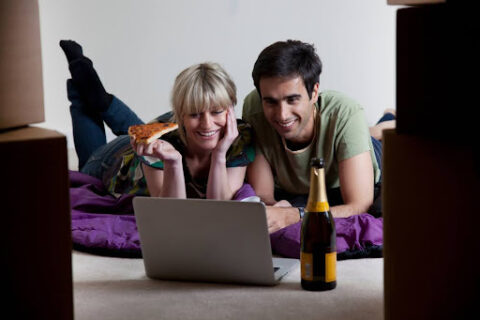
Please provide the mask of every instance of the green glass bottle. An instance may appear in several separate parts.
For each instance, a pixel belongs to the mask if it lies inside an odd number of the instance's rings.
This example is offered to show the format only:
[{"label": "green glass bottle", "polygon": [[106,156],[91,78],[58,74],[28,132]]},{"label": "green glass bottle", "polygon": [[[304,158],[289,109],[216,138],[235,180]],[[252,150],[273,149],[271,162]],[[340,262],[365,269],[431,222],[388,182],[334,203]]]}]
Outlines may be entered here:
[{"label": "green glass bottle", "polygon": [[319,291],[330,290],[336,288],[336,236],[334,220],[330,211],[326,191],[324,165],[324,159],[313,158],[310,163],[311,167],[310,187],[308,199],[302,224],[301,237],[301,251],[300,255],[301,271],[301,285],[304,290]]}]

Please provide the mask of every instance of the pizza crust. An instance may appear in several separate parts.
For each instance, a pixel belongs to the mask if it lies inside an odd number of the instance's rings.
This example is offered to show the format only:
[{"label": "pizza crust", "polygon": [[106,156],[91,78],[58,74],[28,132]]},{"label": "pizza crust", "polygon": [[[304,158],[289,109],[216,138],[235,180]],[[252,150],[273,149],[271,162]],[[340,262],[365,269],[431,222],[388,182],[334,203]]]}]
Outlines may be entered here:
[{"label": "pizza crust", "polygon": [[138,125],[130,126],[128,130],[128,134],[135,139],[136,144],[147,144],[151,143],[165,134],[172,131],[177,129],[179,127],[176,123],[167,122],[165,123],[155,123]]}]

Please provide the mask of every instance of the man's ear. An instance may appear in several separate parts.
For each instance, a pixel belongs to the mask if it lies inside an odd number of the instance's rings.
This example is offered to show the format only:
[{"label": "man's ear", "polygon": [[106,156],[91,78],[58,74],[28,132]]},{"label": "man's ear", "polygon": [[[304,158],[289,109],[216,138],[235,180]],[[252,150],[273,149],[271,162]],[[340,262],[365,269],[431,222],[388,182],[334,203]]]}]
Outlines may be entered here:
[{"label": "man's ear", "polygon": [[319,82],[315,83],[312,91],[311,98],[312,102],[315,103],[318,101],[319,89],[319,83],[317,83]]}]

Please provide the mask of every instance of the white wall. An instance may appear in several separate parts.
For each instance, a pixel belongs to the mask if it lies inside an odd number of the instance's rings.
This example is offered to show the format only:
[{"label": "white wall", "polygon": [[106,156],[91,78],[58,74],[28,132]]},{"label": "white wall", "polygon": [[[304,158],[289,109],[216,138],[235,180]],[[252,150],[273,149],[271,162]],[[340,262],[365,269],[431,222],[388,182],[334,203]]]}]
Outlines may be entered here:
[{"label": "white wall", "polygon": [[170,92],[175,76],[187,66],[204,61],[214,61],[223,65],[237,84],[239,104],[235,110],[240,117],[243,97],[254,88],[251,76],[252,67],[260,51],[269,44],[279,40],[296,39],[315,44],[324,67],[321,77],[321,90],[334,89],[346,93],[361,103],[365,107],[368,124],[373,124],[387,107],[395,108],[395,6],[387,6],[386,0],[184,0],[39,0],[41,28],[46,121],[39,125],[58,130],[66,135],[71,143],[71,126],[65,82],[69,75],[66,59],[58,43],[60,39],[73,39],[83,46],[85,55],[91,58],[107,90],[116,95],[134,109],[142,119],[147,121],[170,109]]}]

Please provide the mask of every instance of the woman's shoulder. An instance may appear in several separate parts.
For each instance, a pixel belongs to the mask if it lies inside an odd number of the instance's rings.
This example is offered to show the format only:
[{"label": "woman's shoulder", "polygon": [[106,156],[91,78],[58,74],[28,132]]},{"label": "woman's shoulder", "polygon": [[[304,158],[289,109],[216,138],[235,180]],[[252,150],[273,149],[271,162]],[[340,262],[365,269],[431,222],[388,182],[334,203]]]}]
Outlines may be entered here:
[{"label": "woman's shoulder", "polygon": [[245,166],[254,160],[255,155],[254,138],[253,130],[249,124],[240,119],[237,119],[237,126],[239,133],[238,137],[234,141],[227,154],[227,167]]}]

